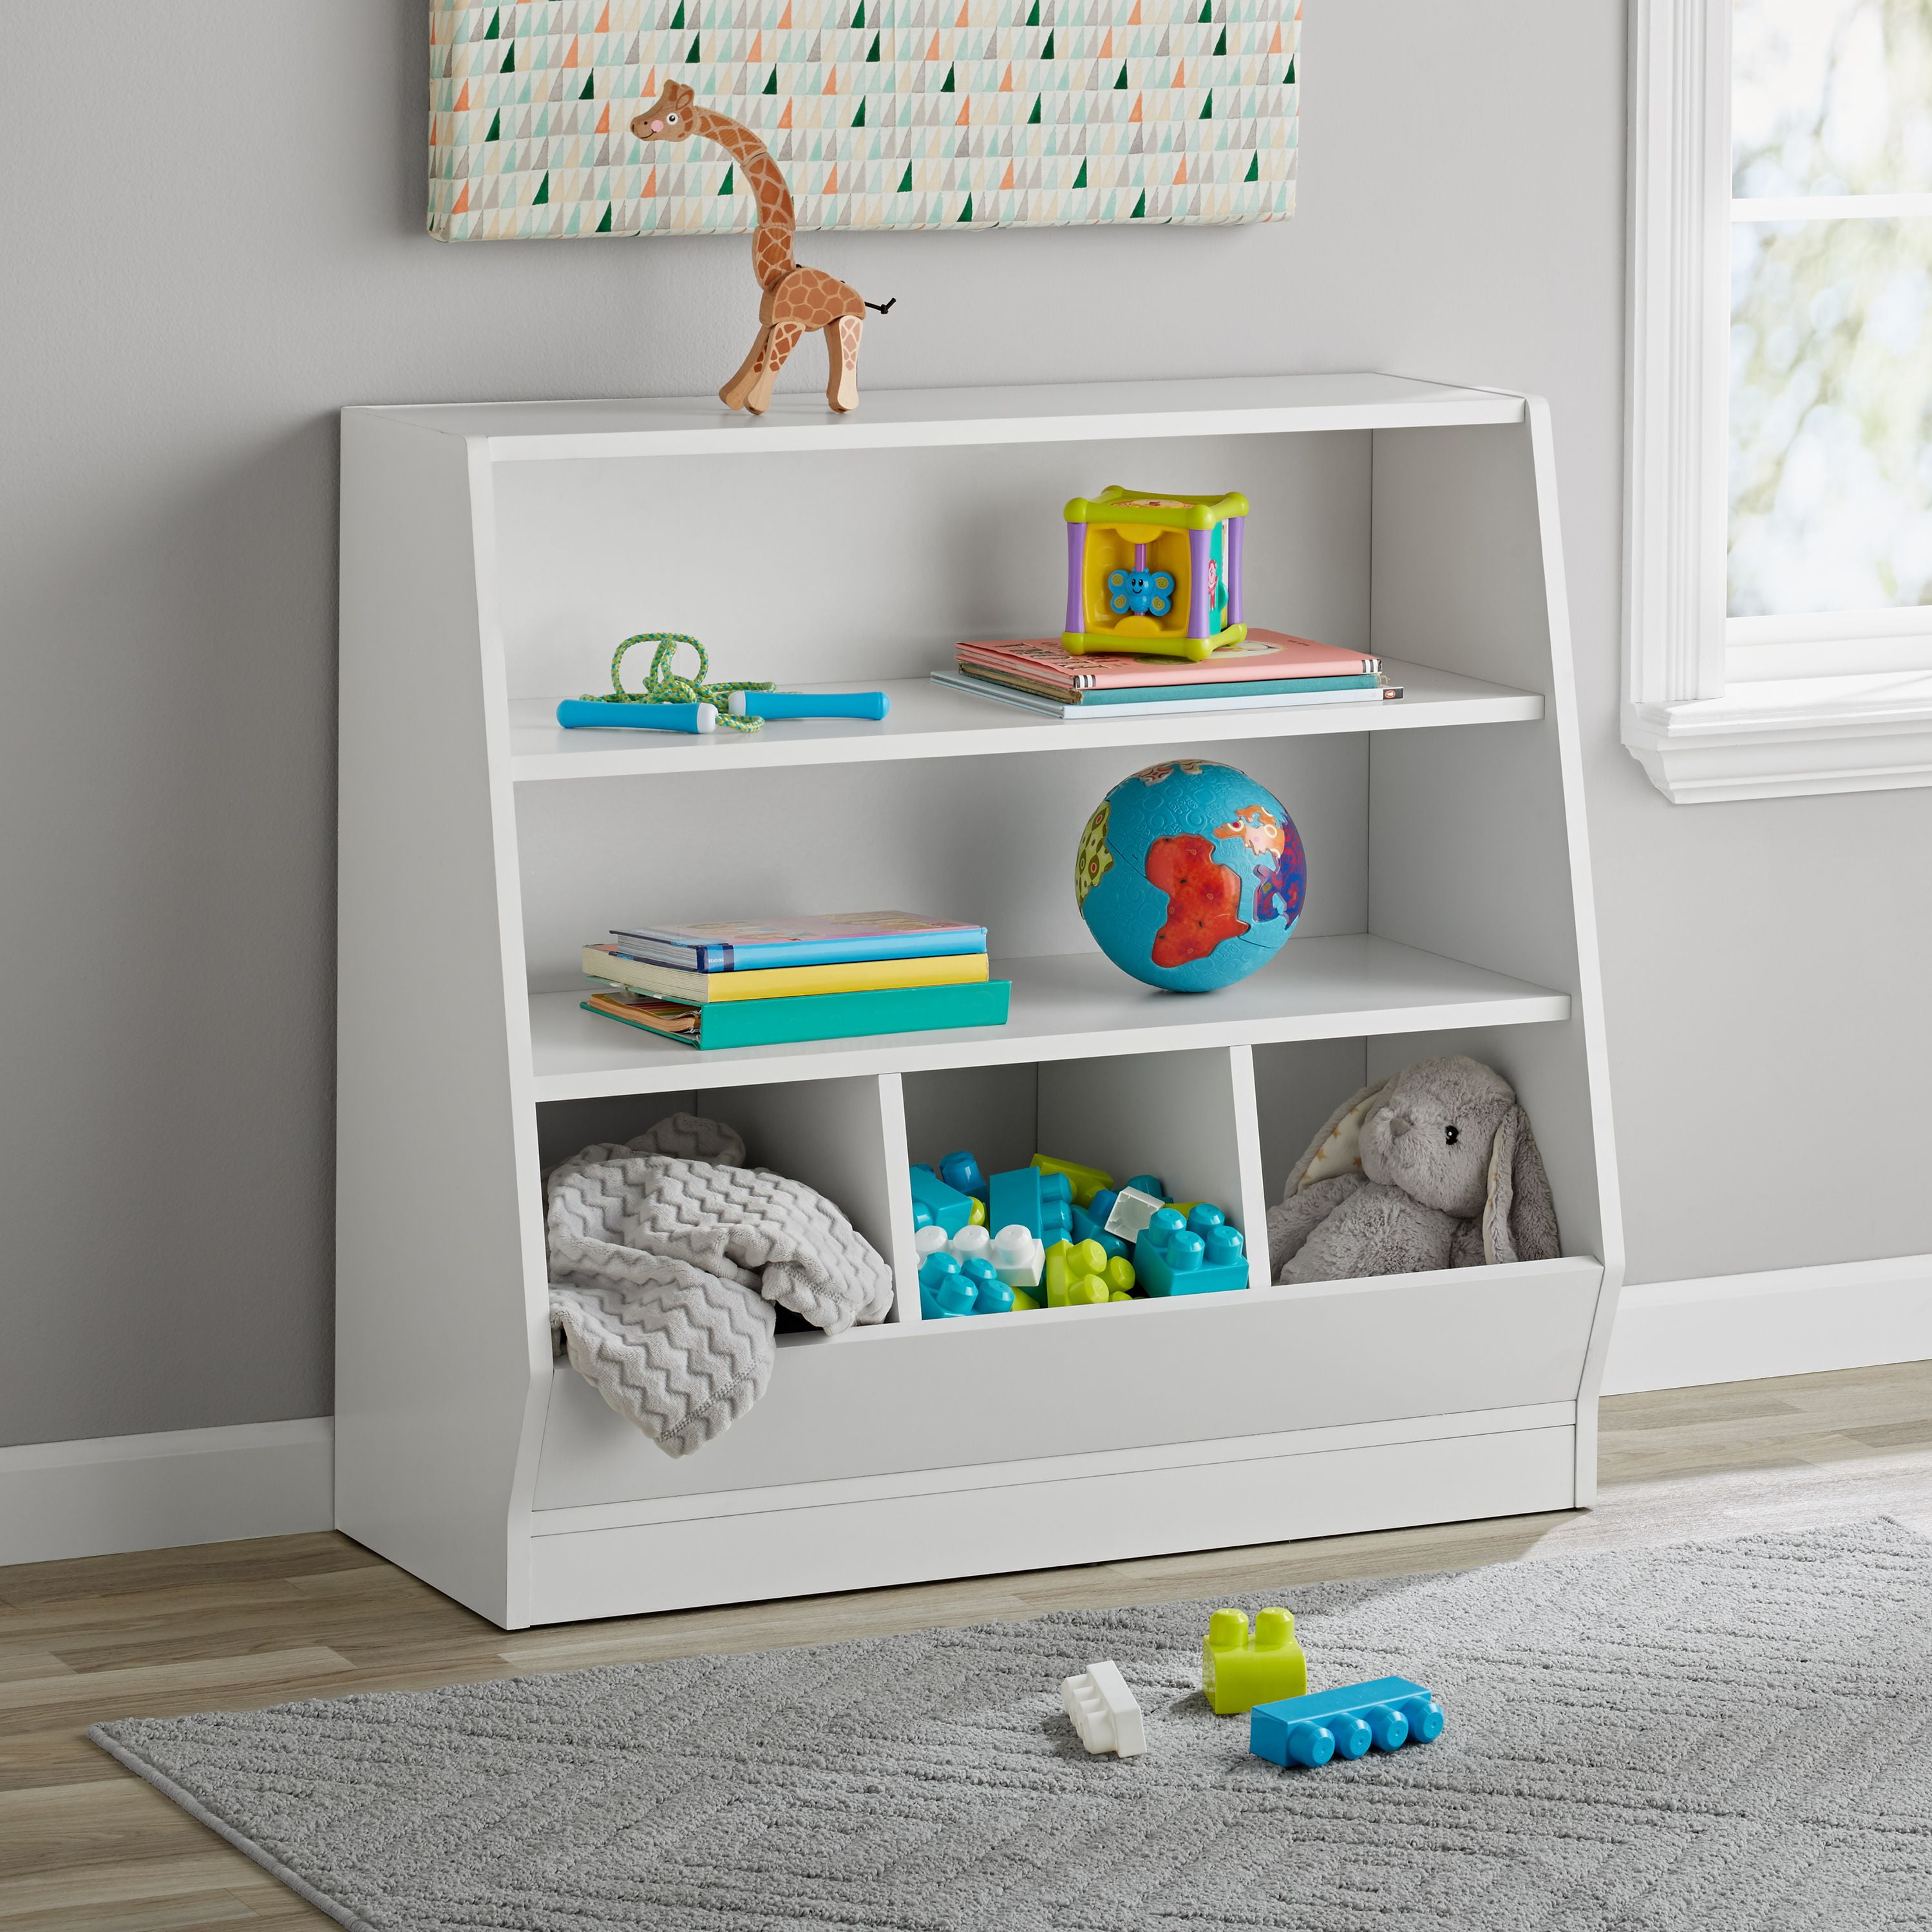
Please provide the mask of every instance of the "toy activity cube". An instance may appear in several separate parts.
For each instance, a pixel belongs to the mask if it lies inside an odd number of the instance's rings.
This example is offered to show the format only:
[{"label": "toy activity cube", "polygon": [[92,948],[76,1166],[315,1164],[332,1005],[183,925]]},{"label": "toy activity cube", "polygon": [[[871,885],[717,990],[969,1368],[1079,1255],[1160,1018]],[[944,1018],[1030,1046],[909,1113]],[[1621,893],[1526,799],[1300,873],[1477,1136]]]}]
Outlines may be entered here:
[{"label": "toy activity cube", "polygon": [[1247,500],[1237,492],[1217,496],[1136,492],[1111,485],[1096,499],[1075,498],[1064,507],[1068,532],[1068,584],[1064,646],[1068,652],[1121,651],[1202,660],[1221,646],[1240,643],[1247,634],[1243,614],[1242,567]]}]

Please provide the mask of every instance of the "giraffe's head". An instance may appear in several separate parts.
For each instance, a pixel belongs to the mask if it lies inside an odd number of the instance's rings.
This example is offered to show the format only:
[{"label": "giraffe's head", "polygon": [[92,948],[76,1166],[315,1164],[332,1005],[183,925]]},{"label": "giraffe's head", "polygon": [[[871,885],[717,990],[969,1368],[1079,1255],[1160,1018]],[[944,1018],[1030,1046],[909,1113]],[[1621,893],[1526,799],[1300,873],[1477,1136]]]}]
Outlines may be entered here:
[{"label": "giraffe's head", "polygon": [[667,84],[657,101],[634,118],[630,124],[632,134],[641,141],[678,141],[688,138],[693,131],[692,123],[694,95],[690,87],[673,80]]}]

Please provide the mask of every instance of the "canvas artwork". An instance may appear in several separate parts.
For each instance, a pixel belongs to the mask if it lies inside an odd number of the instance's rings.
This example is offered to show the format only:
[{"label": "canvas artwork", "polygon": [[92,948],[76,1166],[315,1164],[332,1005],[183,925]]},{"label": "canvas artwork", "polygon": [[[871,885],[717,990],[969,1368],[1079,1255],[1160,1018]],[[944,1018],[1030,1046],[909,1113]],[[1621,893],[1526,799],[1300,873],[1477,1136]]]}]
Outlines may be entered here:
[{"label": "canvas artwork", "polygon": [[729,157],[698,142],[655,154],[630,134],[629,121],[674,81],[761,135],[788,182],[800,230],[1159,222],[1233,223],[1284,219],[1294,212],[1299,0],[526,0],[526,4],[472,5],[433,0],[429,230],[443,240],[751,230],[757,202]]}]

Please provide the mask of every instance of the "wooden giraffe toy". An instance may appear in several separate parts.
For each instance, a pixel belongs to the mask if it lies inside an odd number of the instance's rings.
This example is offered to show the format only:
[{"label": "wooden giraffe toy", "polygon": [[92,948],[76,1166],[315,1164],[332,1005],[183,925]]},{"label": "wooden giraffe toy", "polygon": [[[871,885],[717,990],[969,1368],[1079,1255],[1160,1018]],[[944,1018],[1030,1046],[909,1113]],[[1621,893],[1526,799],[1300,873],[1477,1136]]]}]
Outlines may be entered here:
[{"label": "wooden giraffe toy", "polygon": [[830,364],[826,400],[834,412],[849,412],[858,402],[856,371],[865,310],[870,306],[884,314],[893,304],[867,304],[855,290],[824,272],[798,266],[794,258],[794,212],[784,176],[760,136],[734,118],[697,104],[690,87],[675,81],[668,83],[658,100],[632,120],[631,131],[641,141],[681,141],[696,136],[713,140],[733,157],[755,195],[758,218],[754,244],[754,271],[764,292],[760,308],[760,332],[743,364],[718,393],[727,406],[761,416],[770,405],[777,374],[804,333],[821,330],[826,336]]}]

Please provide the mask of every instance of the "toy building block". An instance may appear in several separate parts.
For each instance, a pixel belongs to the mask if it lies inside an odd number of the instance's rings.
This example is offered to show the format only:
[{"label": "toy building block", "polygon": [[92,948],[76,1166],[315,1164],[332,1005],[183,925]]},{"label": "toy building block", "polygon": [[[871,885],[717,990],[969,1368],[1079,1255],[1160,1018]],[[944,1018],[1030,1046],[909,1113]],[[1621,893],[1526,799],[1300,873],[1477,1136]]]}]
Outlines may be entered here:
[{"label": "toy building block", "polygon": [[1125,1255],[1127,1246],[1126,1241],[1106,1232],[1106,1222],[1118,1196],[1115,1190],[1109,1188],[1099,1190],[1084,1206],[1076,1202],[1071,1211],[1071,1234],[1074,1241],[1096,1240],[1111,1255]]},{"label": "toy building block", "polygon": [[982,1224],[970,1223],[949,1240],[946,1249],[964,1264],[969,1258],[986,1259],[989,1255],[992,1238]]},{"label": "toy building block", "polygon": [[1130,1184],[1119,1191],[1105,1220],[1105,1232],[1127,1243],[1137,1242],[1144,1230],[1166,1205],[1164,1198],[1143,1190]]},{"label": "toy building block", "polygon": [[1388,1752],[1400,1749],[1405,1742],[1430,1743],[1442,1734],[1445,1722],[1441,1704],[1424,1686],[1393,1676],[1324,1692],[1257,1705],[1250,1713],[1250,1751],[1278,1765],[1316,1768],[1337,1756],[1348,1761],[1362,1757],[1371,1747]]},{"label": "toy building block", "polygon": [[1177,1209],[1163,1208],[1150,1222],[1136,1247],[1136,1265],[1141,1285],[1150,1296],[1163,1297],[1242,1289],[1249,1285],[1249,1270],[1244,1239],[1238,1230],[1226,1225],[1219,1210],[1204,1203],[1195,1210],[1194,1226],[1184,1222]]},{"label": "toy building block", "polygon": [[1078,1207],[1088,1207],[1098,1192],[1113,1187],[1112,1178],[1102,1170],[1036,1153],[1031,1164],[1042,1173],[1064,1174],[1070,1181],[1072,1202]]},{"label": "toy building block", "polygon": [[1086,1672],[1065,1678],[1061,1684],[1062,1702],[1086,1750],[1092,1755],[1110,1751],[1121,1757],[1144,1754],[1146,1748],[1143,1714],[1117,1666],[1110,1660],[1092,1663]]},{"label": "toy building block", "polygon": [[1165,1182],[1157,1176],[1143,1174],[1131,1177],[1124,1185],[1124,1188],[1133,1190],[1152,1196],[1164,1202],[1168,1199],[1168,1190]]},{"label": "toy building block", "polygon": [[937,1225],[933,1220],[930,1209],[922,1202],[915,1198],[914,1204],[914,1223],[916,1232]]},{"label": "toy building block", "polygon": [[1036,1310],[1045,1304],[1036,1297],[1038,1292],[1030,1293],[1024,1288],[1016,1288],[1012,1290],[1014,1312],[1029,1312]]},{"label": "toy building block", "polygon": [[983,1227],[987,1225],[987,1210],[985,1202],[977,1197],[969,1197],[970,1205],[969,1210],[969,1226]]},{"label": "toy building block", "polygon": [[977,1160],[970,1150],[961,1150],[945,1155],[939,1165],[940,1178],[959,1192],[983,1200],[986,1186],[986,1178]]},{"label": "toy building block", "polygon": [[950,1251],[950,1244],[945,1230],[929,1220],[915,1228],[914,1247],[922,1264],[926,1257],[935,1252]]},{"label": "toy building block", "polygon": [[916,1164],[910,1169],[910,1184],[916,1225],[918,1210],[923,1205],[932,1222],[944,1228],[949,1238],[970,1222],[972,1204],[971,1198],[942,1180],[928,1165]]},{"label": "toy building block", "polygon": [[1294,1638],[1293,1618],[1286,1610],[1274,1606],[1258,1612],[1252,1634],[1245,1612],[1232,1607],[1214,1612],[1202,1645],[1202,1690],[1216,1714],[1239,1714],[1261,1703],[1302,1696],[1306,1690],[1306,1655]]},{"label": "toy building block", "polygon": [[941,1252],[927,1256],[919,1274],[922,1318],[934,1320],[964,1316],[974,1312],[977,1290],[954,1258]]},{"label": "toy building block", "polygon": [[1038,1239],[1049,1245],[1067,1238],[1071,1232],[1071,1186],[1064,1174],[1048,1174],[1032,1166],[992,1175],[988,1184],[987,1212],[991,1226],[1000,1229],[1017,1222],[1025,1226]]},{"label": "toy building block", "polygon": [[1016,1289],[1037,1288],[1042,1280],[1045,1257],[1044,1244],[1024,1226],[1016,1223],[1002,1227],[992,1241],[986,1256],[1004,1283]]},{"label": "toy building block", "polygon": [[1099,1304],[1114,1298],[1126,1298],[1136,1280],[1133,1266],[1123,1257],[1109,1256],[1096,1243],[1060,1243],[1047,1250],[1045,1279],[1046,1304],[1054,1306]]}]

